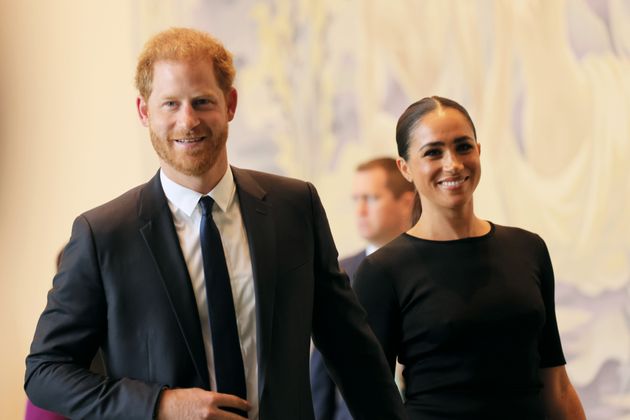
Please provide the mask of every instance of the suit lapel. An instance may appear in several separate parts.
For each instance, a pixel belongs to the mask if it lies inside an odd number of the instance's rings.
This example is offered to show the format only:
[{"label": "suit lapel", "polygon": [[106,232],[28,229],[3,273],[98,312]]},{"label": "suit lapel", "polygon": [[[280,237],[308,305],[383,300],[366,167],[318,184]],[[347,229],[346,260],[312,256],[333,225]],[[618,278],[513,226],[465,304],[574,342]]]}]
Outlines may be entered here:
[{"label": "suit lapel", "polygon": [[209,390],[209,378],[199,317],[195,298],[186,264],[182,253],[170,210],[163,192],[158,172],[146,186],[141,193],[139,215],[145,222],[141,227],[140,231],[153,257],[153,261],[160,275],[161,281],[169,298],[170,304],[175,316],[198,375]]},{"label": "suit lapel", "polygon": [[237,189],[241,211],[249,243],[256,297],[257,335],[257,342],[259,397],[263,393],[272,338],[273,315],[276,279],[276,232],[272,206],[265,199],[266,193],[248,171],[232,167]]}]

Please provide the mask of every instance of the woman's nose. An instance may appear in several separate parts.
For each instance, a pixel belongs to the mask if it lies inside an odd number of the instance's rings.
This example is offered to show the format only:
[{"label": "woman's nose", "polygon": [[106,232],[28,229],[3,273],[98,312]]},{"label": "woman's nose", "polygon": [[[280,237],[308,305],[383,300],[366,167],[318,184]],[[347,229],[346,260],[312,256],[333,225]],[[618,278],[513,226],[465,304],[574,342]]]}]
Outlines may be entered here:
[{"label": "woman's nose", "polygon": [[444,169],[448,171],[457,171],[463,168],[463,164],[460,158],[456,153],[452,152],[447,152],[445,156],[443,161],[444,163]]}]

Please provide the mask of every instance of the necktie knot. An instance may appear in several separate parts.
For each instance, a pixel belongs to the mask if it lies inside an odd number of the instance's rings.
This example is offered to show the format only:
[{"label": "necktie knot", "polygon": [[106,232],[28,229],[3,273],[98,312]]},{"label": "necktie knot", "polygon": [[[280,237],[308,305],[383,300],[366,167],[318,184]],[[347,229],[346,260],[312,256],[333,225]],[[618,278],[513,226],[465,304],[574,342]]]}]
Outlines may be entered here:
[{"label": "necktie knot", "polygon": [[211,215],[213,206],[215,202],[214,201],[212,197],[208,196],[202,196],[199,201],[201,208],[203,217]]}]

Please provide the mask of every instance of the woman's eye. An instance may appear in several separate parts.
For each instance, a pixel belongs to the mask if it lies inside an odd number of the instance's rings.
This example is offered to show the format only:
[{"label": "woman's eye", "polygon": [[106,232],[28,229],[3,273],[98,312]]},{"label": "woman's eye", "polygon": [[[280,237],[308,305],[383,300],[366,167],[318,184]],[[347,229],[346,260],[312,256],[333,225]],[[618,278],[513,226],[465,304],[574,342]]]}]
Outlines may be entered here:
[{"label": "woman's eye", "polygon": [[166,101],[164,104],[164,106],[168,108],[172,108],[176,106],[176,102],[174,101]]},{"label": "woman's eye", "polygon": [[441,150],[439,149],[430,149],[426,150],[423,156],[426,157],[437,157],[441,155]]},{"label": "woman's eye", "polygon": [[461,152],[467,152],[473,149],[473,145],[469,143],[462,143],[457,146],[457,150]]}]

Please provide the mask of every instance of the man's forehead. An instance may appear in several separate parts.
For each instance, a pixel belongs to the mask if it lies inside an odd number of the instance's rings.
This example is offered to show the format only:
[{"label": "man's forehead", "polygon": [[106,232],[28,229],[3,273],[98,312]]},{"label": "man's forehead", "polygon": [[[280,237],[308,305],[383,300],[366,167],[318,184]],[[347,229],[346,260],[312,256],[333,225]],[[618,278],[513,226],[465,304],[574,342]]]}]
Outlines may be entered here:
[{"label": "man's forehead", "polygon": [[384,185],[386,181],[387,177],[387,173],[383,168],[379,167],[373,167],[375,168],[364,169],[360,170],[355,173],[355,180],[361,183],[368,183],[378,185]]},{"label": "man's forehead", "polygon": [[200,94],[205,95],[219,89],[214,72],[211,65],[207,66],[204,62],[193,63],[174,61],[159,61],[154,64],[154,69],[152,83],[152,93],[159,92],[159,96],[168,96],[182,89],[196,91]]},{"label": "man's forehead", "polygon": [[212,61],[208,60],[202,60],[198,59],[192,60],[162,59],[153,62],[153,78],[155,81],[156,74],[172,73],[186,69],[193,69],[205,73],[214,75],[214,69]]},{"label": "man's forehead", "polygon": [[161,57],[156,59],[153,64],[154,67],[159,64],[184,64],[188,65],[195,64],[206,64],[213,67],[213,61],[205,57],[192,56],[190,57],[166,57]]},{"label": "man's forehead", "polygon": [[357,173],[354,179],[352,191],[353,195],[382,195],[388,192],[386,175],[383,170],[381,175],[379,171],[374,171],[370,170],[368,171],[362,171]]}]

